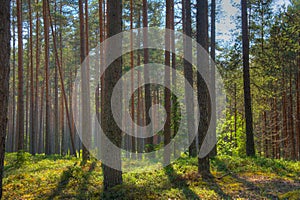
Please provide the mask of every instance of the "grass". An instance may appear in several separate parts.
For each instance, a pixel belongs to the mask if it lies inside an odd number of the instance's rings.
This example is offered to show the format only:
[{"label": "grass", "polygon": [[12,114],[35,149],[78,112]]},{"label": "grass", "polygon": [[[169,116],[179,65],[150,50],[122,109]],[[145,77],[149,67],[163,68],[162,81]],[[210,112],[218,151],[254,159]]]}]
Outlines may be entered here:
[{"label": "grass", "polygon": [[124,183],[111,189],[107,192],[103,192],[101,163],[95,160],[89,161],[82,166],[80,160],[72,157],[50,156],[41,155],[33,156],[27,153],[20,155],[13,153],[6,154],[4,173],[3,199],[100,199],[143,199],[300,199],[300,162],[277,160],[262,158],[244,158],[224,156],[220,156],[211,160],[211,168],[214,178],[207,180],[201,178],[197,172],[197,159],[185,157],[181,158],[171,165],[163,169],[158,169],[148,172],[144,172],[138,173],[134,172],[124,173],[123,176]]}]

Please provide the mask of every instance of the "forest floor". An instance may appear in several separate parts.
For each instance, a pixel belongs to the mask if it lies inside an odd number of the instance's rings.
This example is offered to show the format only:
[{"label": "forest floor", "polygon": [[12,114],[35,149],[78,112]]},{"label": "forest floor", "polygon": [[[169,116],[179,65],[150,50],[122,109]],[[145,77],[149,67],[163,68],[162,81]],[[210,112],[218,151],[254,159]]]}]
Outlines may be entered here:
[{"label": "forest floor", "polygon": [[214,178],[205,180],[198,176],[197,171],[197,159],[191,159],[187,157],[181,158],[167,168],[150,172],[137,173],[133,172],[123,174],[123,184],[115,187],[104,193],[102,185],[103,178],[100,162],[90,161],[82,166],[79,158],[56,156],[48,156],[42,155],[32,156],[27,153],[20,155],[13,153],[7,153],[5,161],[3,195],[3,199],[100,199],[134,199],[296,199],[300,200],[300,162],[277,160],[262,158],[244,158],[225,156],[219,156],[211,160],[211,168]]}]

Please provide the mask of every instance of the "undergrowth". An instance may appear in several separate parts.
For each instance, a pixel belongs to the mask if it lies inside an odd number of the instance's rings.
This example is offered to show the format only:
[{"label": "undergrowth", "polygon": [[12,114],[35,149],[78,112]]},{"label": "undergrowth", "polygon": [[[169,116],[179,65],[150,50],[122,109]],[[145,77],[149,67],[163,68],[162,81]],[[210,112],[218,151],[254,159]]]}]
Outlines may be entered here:
[{"label": "undergrowth", "polygon": [[163,169],[154,169],[151,171],[138,173],[134,171],[123,174],[123,184],[115,187],[103,193],[101,162],[94,160],[89,161],[83,165],[79,158],[69,157],[64,157],[56,155],[49,156],[41,155],[32,156],[27,153],[7,153],[5,160],[3,187],[3,199],[100,199],[143,199],[300,199],[300,162],[278,160],[263,158],[244,158],[225,156],[221,156],[211,159],[211,170],[214,178],[208,179],[202,179],[197,172],[197,159],[185,156],[179,159],[174,163]]}]

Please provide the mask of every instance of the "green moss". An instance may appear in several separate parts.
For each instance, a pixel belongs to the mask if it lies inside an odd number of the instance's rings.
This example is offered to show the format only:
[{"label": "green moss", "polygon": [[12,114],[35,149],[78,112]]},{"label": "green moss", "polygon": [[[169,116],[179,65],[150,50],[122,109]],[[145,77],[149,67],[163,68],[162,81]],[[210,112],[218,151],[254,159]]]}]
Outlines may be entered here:
[{"label": "green moss", "polygon": [[[103,193],[102,183],[103,179],[101,167],[101,163],[96,161],[88,161],[85,165],[81,165],[80,159],[71,157],[63,157],[56,155],[50,156],[40,155],[32,156],[27,153],[20,154],[12,153],[6,154],[5,165],[3,195],[3,199],[99,199],[100,196],[103,199],[212,199],[226,199],[251,198],[258,199],[267,198],[271,194],[279,194],[284,193],[281,198],[287,198],[299,195],[299,192],[291,191],[293,187],[286,186],[284,191],[269,191],[271,185],[273,189],[282,181],[296,181],[299,177],[300,165],[296,162],[258,158],[244,158],[225,156],[220,156],[211,160],[211,167],[212,173],[215,178],[210,180],[203,180],[197,172],[197,158],[191,158],[184,156],[168,167],[164,169],[154,169],[151,171],[146,171],[139,169],[135,171],[123,174],[123,184],[115,187]],[[251,180],[258,177],[264,180],[275,182],[254,182]]]},{"label": "green moss", "polygon": [[284,199],[295,200],[299,200],[300,198],[300,190],[293,190],[295,191],[290,191],[281,195],[280,194],[280,199]]}]

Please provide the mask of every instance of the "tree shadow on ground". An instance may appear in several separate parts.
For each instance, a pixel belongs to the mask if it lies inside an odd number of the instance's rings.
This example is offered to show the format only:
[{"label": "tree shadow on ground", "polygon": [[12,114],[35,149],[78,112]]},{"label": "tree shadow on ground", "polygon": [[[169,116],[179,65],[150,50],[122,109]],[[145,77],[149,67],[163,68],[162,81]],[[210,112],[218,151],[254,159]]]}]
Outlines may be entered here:
[{"label": "tree shadow on ground", "polygon": [[210,190],[214,190],[222,199],[232,199],[232,197],[224,192],[222,189],[215,180],[215,177],[208,179],[203,179],[203,180],[207,185]]},{"label": "tree shadow on ground", "polygon": [[168,178],[172,185],[173,186],[177,188],[182,190],[184,194],[187,199],[200,199],[200,198],[195,192],[190,189],[188,184],[186,180],[181,176],[177,174],[172,165],[170,165],[164,168],[166,175],[167,173]]},{"label": "tree shadow on ground", "polygon": [[75,163],[74,166],[72,166],[68,167],[68,169],[64,171],[63,172],[60,178],[60,180],[57,187],[53,190],[51,194],[48,198],[48,200],[51,200],[55,198],[53,197],[59,196],[61,193],[67,186],[70,180],[73,177],[72,172],[73,174],[73,169],[77,163]]},{"label": "tree shadow on ground", "polygon": [[81,183],[79,186],[77,196],[76,194],[76,199],[89,199],[88,188],[90,176],[92,175],[92,173],[95,169],[97,163],[96,162],[95,160],[94,162],[92,162],[90,166],[88,171],[83,173]]},{"label": "tree shadow on ground", "polygon": [[258,180],[253,183],[254,182],[249,181],[242,177],[235,174],[230,175],[237,180],[239,182],[246,186],[249,191],[254,191],[252,192],[258,193],[263,197],[265,197],[271,199],[279,199],[278,193],[279,194],[284,193],[300,189],[300,183],[286,180],[281,179],[265,180]]},{"label": "tree shadow on ground", "polygon": [[[286,192],[290,191],[294,189],[299,189],[300,187],[300,183],[294,183],[286,181],[283,180],[285,179],[277,179],[271,180],[270,178],[266,177],[268,179],[262,180],[263,176],[258,176],[256,181],[252,181],[246,180],[249,178],[246,178],[236,173],[229,170],[224,162],[218,159],[217,161],[218,163],[217,167],[218,171],[222,171],[227,173],[226,174],[222,176],[229,176],[236,180],[236,182],[241,183],[245,188],[245,190],[239,192],[238,196],[243,198],[258,199],[256,198],[278,199],[279,199],[278,193]],[[253,177],[257,174],[253,173]]]}]

